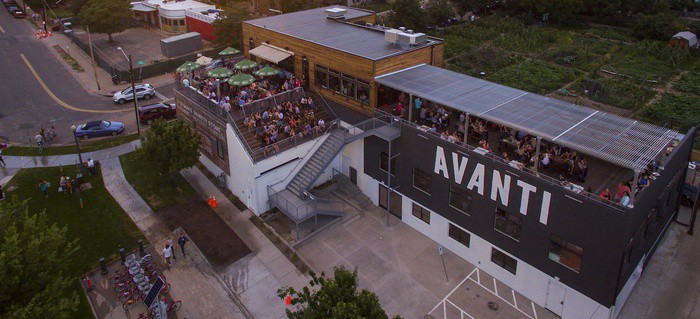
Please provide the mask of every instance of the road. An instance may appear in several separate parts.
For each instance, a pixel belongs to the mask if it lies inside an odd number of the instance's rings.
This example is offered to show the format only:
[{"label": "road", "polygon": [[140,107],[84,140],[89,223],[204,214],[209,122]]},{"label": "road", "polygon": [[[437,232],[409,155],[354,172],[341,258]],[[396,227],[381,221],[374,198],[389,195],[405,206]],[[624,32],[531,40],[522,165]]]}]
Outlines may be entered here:
[{"label": "road", "polygon": [[[34,30],[23,20],[14,18],[2,9],[0,15],[0,136],[7,136],[12,142],[27,145],[29,138],[42,127],[55,126],[59,137],[58,143],[65,144],[72,142],[70,129],[71,125],[83,123],[87,121],[103,119],[122,122],[126,125],[127,132],[136,132],[135,117],[132,104],[120,106],[112,102],[111,98],[88,93],[69,72],[61,61],[49,51],[49,48],[34,36]],[[167,98],[172,96],[172,90],[156,88],[160,92],[166,93],[158,96]]]}]

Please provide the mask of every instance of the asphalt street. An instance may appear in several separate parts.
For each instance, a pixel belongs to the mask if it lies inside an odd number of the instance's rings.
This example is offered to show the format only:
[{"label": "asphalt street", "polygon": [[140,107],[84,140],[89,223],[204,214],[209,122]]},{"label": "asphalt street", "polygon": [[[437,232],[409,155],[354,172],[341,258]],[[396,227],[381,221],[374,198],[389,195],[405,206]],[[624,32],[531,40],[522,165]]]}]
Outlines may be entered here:
[{"label": "asphalt street", "polygon": [[[28,144],[30,137],[42,127],[55,126],[59,137],[58,144],[72,143],[70,126],[93,120],[106,120],[124,122],[128,132],[136,132],[135,116],[133,110],[133,104],[117,105],[108,97],[94,95],[87,92],[71,74],[67,68],[55,55],[50,52],[48,47],[34,36],[34,30],[23,20],[14,18],[4,10],[0,10],[0,136],[7,136],[11,142]],[[161,98],[172,97],[172,84],[169,90],[156,88]],[[50,90],[55,95],[53,99],[46,89]]]}]

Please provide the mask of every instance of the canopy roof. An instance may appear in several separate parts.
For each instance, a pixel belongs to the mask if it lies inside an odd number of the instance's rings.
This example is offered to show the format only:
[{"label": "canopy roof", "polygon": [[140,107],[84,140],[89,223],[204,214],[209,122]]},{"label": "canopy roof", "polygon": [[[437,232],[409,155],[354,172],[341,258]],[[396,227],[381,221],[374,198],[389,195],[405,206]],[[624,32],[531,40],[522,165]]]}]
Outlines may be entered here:
[{"label": "canopy roof", "polygon": [[530,93],[429,65],[422,64],[417,66],[376,77],[375,82],[499,124],[514,128],[615,164],[638,171],[644,169],[649,162],[674,139],[681,136],[678,132],[631,119],[618,116],[567,102]]},{"label": "canopy roof", "polygon": [[250,54],[256,56],[273,63],[277,64],[281,61],[289,57],[294,55],[294,53],[290,51],[265,43],[249,51]]}]

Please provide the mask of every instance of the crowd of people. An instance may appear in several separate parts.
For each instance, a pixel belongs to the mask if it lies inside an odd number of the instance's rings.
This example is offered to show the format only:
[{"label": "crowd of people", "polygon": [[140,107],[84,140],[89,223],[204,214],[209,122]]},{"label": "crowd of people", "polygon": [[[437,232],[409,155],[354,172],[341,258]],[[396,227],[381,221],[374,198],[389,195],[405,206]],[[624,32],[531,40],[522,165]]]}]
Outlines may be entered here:
[{"label": "crowd of people", "polygon": [[[266,109],[249,115],[244,118],[243,124],[248,131],[254,131],[256,135],[262,143],[262,147],[268,152],[274,151],[279,153],[279,148],[275,143],[285,138],[298,136],[303,137],[317,133],[321,133],[327,128],[324,119],[316,119],[315,115],[316,107],[315,103],[311,97],[303,97],[298,100],[284,102]],[[271,149],[267,147],[271,145]]]}]

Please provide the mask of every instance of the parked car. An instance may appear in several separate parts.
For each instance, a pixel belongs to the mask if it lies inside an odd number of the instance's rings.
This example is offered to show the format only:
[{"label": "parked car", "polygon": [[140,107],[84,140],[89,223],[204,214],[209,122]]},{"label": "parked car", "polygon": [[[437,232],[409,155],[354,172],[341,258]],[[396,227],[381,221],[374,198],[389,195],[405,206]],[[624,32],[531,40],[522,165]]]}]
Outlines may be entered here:
[{"label": "parked car", "polygon": [[6,7],[12,6],[16,6],[16,7],[18,6],[14,0],[2,0],[3,5]]},{"label": "parked car", "polygon": [[9,7],[9,12],[16,18],[24,18],[25,16],[25,14],[23,10],[16,7]]},{"label": "parked car", "polygon": [[139,107],[139,121],[144,124],[151,124],[154,120],[158,118],[162,118],[171,119],[176,117],[176,105],[167,103],[156,103],[158,104],[153,104]]},{"label": "parked car", "polygon": [[[155,91],[153,87],[149,84],[140,84],[135,86],[137,99],[141,99],[148,100],[155,95]],[[114,93],[113,100],[115,103],[124,104],[125,102],[133,100],[132,88],[130,87],[125,89]]]},{"label": "parked car", "polygon": [[122,133],[125,129],[124,124],[118,122],[114,122],[103,120],[98,121],[92,121],[85,124],[78,125],[76,129],[75,133],[77,137],[82,138],[86,140],[93,137],[108,136],[115,136]]}]

